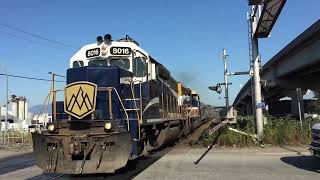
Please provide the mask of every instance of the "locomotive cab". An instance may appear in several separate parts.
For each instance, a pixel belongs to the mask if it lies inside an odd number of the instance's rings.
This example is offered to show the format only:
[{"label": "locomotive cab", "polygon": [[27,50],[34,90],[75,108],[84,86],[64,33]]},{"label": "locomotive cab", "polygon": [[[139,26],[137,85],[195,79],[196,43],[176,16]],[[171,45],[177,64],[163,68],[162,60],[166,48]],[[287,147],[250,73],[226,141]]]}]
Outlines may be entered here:
[{"label": "locomotive cab", "polygon": [[133,73],[133,82],[141,81],[139,82],[145,82],[148,80],[148,76],[151,75],[152,69],[152,63],[149,63],[149,58],[148,54],[139,47],[137,42],[127,37],[127,39],[121,39],[117,41],[99,42],[93,44],[87,45],[82,48],[71,58],[70,63],[70,68],[74,68],[86,66],[94,67],[117,66]]}]

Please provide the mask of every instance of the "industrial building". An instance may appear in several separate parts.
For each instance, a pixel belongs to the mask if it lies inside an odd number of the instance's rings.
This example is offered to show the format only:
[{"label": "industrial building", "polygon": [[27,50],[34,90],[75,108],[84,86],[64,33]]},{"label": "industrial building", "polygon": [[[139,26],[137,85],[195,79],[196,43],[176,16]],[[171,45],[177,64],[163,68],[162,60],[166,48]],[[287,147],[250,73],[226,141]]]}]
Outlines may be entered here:
[{"label": "industrial building", "polygon": [[28,102],[25,96],[18,96],[12,95],[10,100],[9,101],[11,104],[11,111],[7,110],[5,106],[1,107],[0,108],[0,119],[1,123],[0,126],[0,130],[3,131],[5,130],[5,124],[6,112],[8,112],[7,120],[8,126],[7,124],[8,129],[27,129],[28,127],[31,123],[32,114],[28,112]]}]

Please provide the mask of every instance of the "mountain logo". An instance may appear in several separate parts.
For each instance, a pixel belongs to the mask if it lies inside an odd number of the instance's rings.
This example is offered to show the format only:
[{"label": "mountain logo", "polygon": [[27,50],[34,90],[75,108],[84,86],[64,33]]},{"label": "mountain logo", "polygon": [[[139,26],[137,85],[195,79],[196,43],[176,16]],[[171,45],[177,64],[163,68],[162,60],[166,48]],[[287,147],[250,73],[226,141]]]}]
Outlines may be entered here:
[{"label": "mountain logo", "polygon": [[67,85],[64,89],[64,111],[69,114],[79,119],[81,119],[90,114],[93,113],[96,107],[97,85],[93,83],[84,81],[78,81],[80,82],[75,82]]}]

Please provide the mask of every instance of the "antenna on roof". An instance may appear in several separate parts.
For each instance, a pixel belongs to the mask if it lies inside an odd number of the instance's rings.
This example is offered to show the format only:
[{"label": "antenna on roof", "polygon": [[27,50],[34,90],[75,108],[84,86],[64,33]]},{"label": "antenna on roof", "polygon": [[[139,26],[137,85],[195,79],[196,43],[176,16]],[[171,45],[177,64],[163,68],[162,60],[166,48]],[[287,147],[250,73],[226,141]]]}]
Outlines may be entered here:
[{"label": "antenna on roof", "polygon": [[139,46],[139,43],[128,35],[126,35],[125,38],[118,40],[121,41],[132,42],[138,46]]}]

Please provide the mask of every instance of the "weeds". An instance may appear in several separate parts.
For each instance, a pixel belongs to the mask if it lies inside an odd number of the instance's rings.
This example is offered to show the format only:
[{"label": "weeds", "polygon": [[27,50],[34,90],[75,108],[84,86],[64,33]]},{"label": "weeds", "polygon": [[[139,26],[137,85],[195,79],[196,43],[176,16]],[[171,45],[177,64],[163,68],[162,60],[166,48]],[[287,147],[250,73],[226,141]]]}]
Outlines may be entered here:
[{"label": "weeds", "polygon": [[[312,127],[313,124],[320,122],[319,120],[315,121],[311,119],[304,120],[302,128],[301,130],[300,122],[294,119],[288,118],[282,118],[268,117],[267,124],[264,125],[264,132],[263,143],[273,145],[290,145],[309,144],[311,140],[310,139],[310,126]],[[249,136],[241,134],[228,130],[228,127],[224,127],[222,130],[222,134],[219,138],[218,143],[221,146],[231,146],[244,147],[251,146],[255,145],[252,138]],[[255,124],[254,120],[252,116],[246,117],[239,117],[236,123],[229,126],[235,129],[245,132],[249,134],[255,134]],[[216,133],[212,135],[205,134],[200,138],[199,145],[207,146],[212,143],[213,140],[216,135]]]}]

